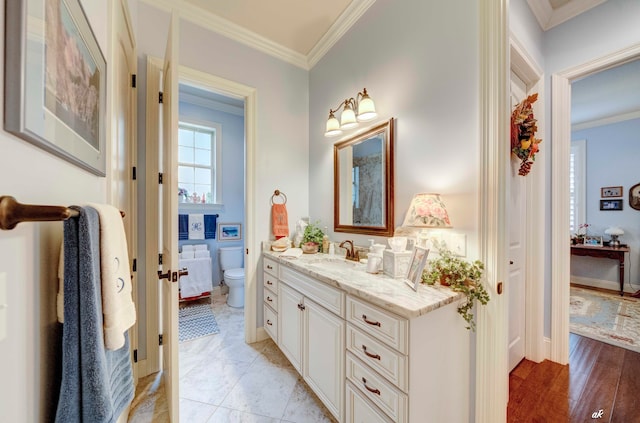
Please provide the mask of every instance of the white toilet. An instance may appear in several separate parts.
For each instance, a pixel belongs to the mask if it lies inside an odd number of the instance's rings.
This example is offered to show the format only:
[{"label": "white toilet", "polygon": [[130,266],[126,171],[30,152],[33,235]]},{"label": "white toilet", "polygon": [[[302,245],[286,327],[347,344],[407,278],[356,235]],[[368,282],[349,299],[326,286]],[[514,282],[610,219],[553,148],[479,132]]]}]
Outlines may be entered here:
[{"label": "white toilet", "polygon": [[223,247],[219,248],[220,259],[219,263],[222,271],[224,283],[229,287],[229,291],[227,300],[227,304],[232,307],[240,308],[244,306],[244,280],[245,278],[243,264],[243,248],[239,246],[237,247]]}]

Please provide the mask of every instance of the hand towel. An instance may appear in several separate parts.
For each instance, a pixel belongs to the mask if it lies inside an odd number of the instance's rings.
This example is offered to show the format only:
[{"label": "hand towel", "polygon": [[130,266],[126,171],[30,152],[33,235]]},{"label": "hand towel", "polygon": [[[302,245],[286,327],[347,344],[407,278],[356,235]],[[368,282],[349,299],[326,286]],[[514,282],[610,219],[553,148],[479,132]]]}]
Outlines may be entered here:
[{"label": "hand towel", "polygon": [[210,252],[207,250],[196,250],[194,253],[194,257],[195,259],[202,258],[209,258],[210,256]]},{"label": "hand towel", "polygon": [[282,253],[281,253],[279,257],[284,258],[299,258],[303,253],[302,249],[300,248],[290,248],[288,249]]},{"label": "hand towel", "polygon": [[197,251],[204,250],[208,250],[208,245],[206,244],[197,244],[193,245],[194,250]]},{"label": "hand towel", "polygon": [[98,216],[95,210],[91,208],[79,209],[80,214],[77,218],[69,219],[64,222],[64,309],[65,321],[62,332],[62,377],[55,421],[60,423],[77,422],[114,423],[134,398],[134,389],[129,347],[128,335],[126,335],[123,347],[114,351],[107,350],[104,346],[100,272],[100,233]]},{"label": "hand towel", "polygon": [[183,251],[183,252],[179,254],[179,258],[182,259],[193,259],[195,255],[195,251],[193,250],[189,250],[187,251]]},{"label": "hand towel", "polygon": [[284,237],[289,235],[288,218],[286,206],[285,204],[272,204],[272,225],[273,233],[276,238]]},{"label": "hand towel", "polygon": [[193,245],[183,245],[182,248],[182,252],[193,251],[195,250],[195,246]]},{"label": "hand towel", "polygon": [[136,315],[135,306],[132,299],[132,290],[131,275],[127,243],[122,217],[118,209],[110,205],[92,203],[88,205],[98,212],[100,224],[100,248],[102,291],[102,306],[104,318],[104,328],[105,344],[108,349],[115,350],[121,348],[125,342],[124,334],[136,322]]},{"label": "hand towel", "polygon": [[197,239],[205,239],[204,220],[204,214],[188,214],[188,237],[190,240]]},{"label": "hand towel", "polygon": [[189,234],[188,215],[184,214],[179,214],[178,217],[178,239],[181,240],[185,240],[189,239]]},{"label": "hand towel", "polygon": [[217,223],[217,215],[215,214],[213,215],[204,215],[205,237],[205,239],[216,239]]}]

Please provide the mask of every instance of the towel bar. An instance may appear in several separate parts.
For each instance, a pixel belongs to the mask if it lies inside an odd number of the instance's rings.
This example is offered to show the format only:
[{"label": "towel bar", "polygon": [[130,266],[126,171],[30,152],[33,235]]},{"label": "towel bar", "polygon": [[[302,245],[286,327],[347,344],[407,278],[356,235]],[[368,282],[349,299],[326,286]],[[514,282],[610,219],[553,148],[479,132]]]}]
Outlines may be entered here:
[{"label": "towel bar", "polygon": [[[0,229],[7,230],[13,229],[18,223],[30,221],[55,221],[66,220],[73,217],[77,217],[79,213],[77,210],[62,206],[38,205],[24,204],[17,202],[13,196],[0,196]],[[119,211],[123,218],[126,213]]]}]

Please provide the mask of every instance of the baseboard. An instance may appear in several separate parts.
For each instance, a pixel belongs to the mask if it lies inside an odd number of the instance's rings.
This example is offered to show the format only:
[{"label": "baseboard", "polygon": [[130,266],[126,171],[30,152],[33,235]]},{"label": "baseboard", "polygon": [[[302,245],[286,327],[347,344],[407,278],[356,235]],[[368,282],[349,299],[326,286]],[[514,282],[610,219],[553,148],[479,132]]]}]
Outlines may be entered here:
[{"label": "baseboard", "polygon": [[[600,288],[605,290],[619,292],[620,286],[619,281],[613,281],[597,279],[590,278],[571,275],[571,283],[588,287]],[[634,289],[625,278],[624,292],[633,293],[638,289]]]},{"label": "baseboard", "polygon": [[259,342],[270,338],[270,337],[264,328],[265,327],[261,327],[256,329],[256,342]]}]

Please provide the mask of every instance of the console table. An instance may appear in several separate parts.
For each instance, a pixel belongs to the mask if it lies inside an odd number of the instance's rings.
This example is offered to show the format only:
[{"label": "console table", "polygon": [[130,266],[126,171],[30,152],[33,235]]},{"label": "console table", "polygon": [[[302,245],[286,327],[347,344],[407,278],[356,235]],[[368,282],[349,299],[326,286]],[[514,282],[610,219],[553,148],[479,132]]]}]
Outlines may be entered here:
[{"label": "console table", "polygon": [[630,252],[629,247],[621,247],[615,248],[603,246],[602,247],[579,245],[571,245],[571,254],[578,256],[589,256],[599,258],[605,258],[618,260],[619,264],[619,273],[620,293],[621,297],[624,293],[624,267],[625,253]]}]

